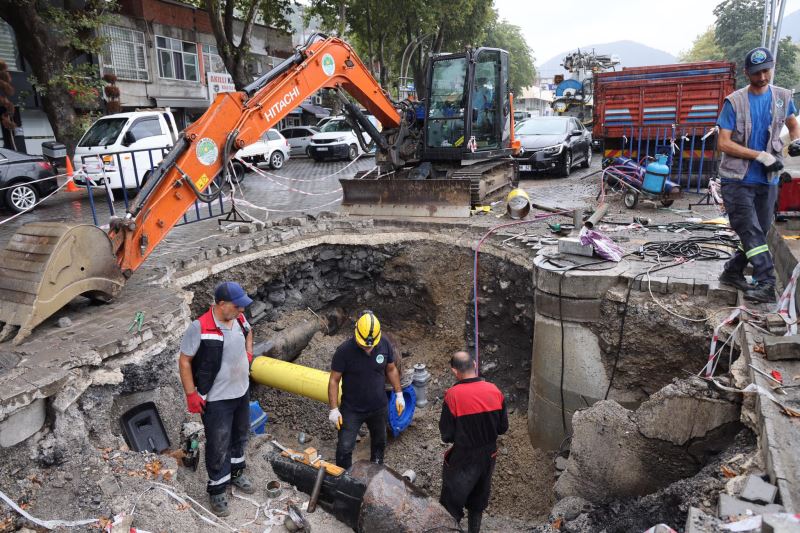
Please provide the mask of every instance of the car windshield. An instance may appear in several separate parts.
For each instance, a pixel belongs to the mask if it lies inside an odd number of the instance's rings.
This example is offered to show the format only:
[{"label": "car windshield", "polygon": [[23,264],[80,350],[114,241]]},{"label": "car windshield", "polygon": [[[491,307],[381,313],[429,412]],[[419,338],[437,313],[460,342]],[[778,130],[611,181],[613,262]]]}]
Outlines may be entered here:
[{"label": "car windshield", "polygon": [[344,120],[332,120],[325,124],[321,127],[320,132],[326,133],[329,132],[341,132],[352,131],[352,129],[348,123]]},{"label": "car windshield", "polygon": [[553,135],[566,133],[569,120],[555,119],[530,119],[521,124],[516,133],[523,135]]},{"label": "car windshield", "polygon": [[79,147],[104,146],[112,144],[117,140],[128,118],[108,118],[96,121],[82,138],[78,145]]}]

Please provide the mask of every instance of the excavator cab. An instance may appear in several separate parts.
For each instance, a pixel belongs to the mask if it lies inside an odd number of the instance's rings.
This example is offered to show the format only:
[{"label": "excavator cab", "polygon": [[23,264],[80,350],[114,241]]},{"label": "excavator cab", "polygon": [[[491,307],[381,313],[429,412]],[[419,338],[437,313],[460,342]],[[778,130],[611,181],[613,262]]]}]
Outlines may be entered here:
[{"label": "excavator cab", "polygon": [[438,56],[430,61],[428,71],[428,81],[429,93],[426,99],[426,114],[424,126],[424,137],[423,160],[432,162],[497,158],[511,156],[511,108],[508,85],[508,52],[493,48],[479,48],[465,53]]}]

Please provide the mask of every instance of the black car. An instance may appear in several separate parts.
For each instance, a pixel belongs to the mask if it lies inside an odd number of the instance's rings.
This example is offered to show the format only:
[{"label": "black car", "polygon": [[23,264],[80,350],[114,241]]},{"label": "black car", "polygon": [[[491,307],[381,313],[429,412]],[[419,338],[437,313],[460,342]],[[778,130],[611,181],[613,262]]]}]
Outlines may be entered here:
[{"label": "black car", "polygon": [[7,208],[16,213],[29,210],[43,197],[57,189],[56,178],[51,178],[57,174],[52,164],[41,156],[25,154],[4,148],[0,148],[0,202]]},{"label": "black car", "polygon": [[528,172],[554,170],[566,178],[576,163],[581,163],[584,168],[589,168],[592,159],[591,133],[576,118],[567,116],[558,116],[554,117],[534,117],[524,121],[515,131],[515,135],[521,142],[521,150],[516,156],[520,172]]}]

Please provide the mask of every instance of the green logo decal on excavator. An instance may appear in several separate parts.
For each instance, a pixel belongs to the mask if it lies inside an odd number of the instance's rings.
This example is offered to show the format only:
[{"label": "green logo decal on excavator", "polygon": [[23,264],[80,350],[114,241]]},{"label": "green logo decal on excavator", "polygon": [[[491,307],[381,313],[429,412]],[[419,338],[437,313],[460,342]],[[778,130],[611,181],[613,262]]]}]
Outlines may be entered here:
[{"label": "green logo decal on excavator", "polygon": [[196,155],[199,162],[206,166],[210,166],[216,162],[218,155],[218,148],[215,142],[209,138],[203,138],[196,144]]},{"label": "green logo decal on excavator", "polygon": [[323,56],[321,62],[323,72],[328,76],[332,76],[335,71],[335,61],[331,54],[325,54]]}]

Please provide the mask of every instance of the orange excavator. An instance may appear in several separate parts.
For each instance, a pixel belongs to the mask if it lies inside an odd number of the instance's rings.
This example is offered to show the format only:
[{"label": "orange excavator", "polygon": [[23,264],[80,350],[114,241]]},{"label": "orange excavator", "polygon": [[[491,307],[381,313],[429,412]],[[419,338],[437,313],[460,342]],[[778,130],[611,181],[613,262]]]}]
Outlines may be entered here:
[{"label": "orange excavator", "polygon": [[[372,172],[341,180],[343,191],[342,208],[354,214],[468,216],[470,207],[515,185],[518,174],[512,154],[520,145],[513,137],[513,110],[508,85],[508,53],[500,49],[484,48],[434,57],[428,64],[428,93],[419,101],[394,102],[380,86],[350,46],[342,40],[318,34],[296,49],[293,55],[240,92],[220,93],[203,116],[183,131],[176,144],[147,180],[123,217],[111,217],[107,233],[96,226],[58,222],[33,222],[15,232],[0,259],[0,343],[12,337],[17,345],[39,324],[78,295],[100,300],[111,300],[195,201],[212,202],[222,193],[214,184],[228,178],[230,162],[238,150],[258,139],[305,99],[322,88],[335,89],[343,101],[346,117],[353,127],[363,129],[376,144],[376,167]],[[379,120],[383,127],[380,132],[341,92],[347,92]]]}]

